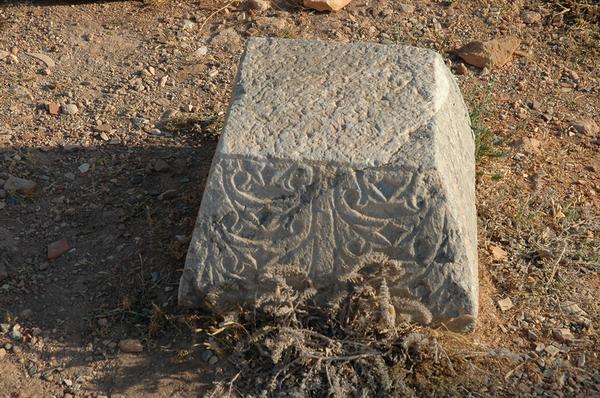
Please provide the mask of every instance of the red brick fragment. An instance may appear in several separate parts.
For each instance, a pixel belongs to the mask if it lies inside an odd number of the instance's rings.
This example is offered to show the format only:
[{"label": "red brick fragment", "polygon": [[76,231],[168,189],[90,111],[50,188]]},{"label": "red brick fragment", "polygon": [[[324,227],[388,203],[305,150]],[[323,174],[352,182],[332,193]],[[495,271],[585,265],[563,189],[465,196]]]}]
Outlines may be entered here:
[{"label": "red brick fragment", "polygon": [[60,111],[60,104],[55,102],[52,102],[48,103],[48,112],[52,115],[59,115]]},{"label": "red brick fragment", "polygon": [[66,239],[62,239],[57,241],[56,241],[48,245],[48,254],[47,256],[49,260],[55,259],[59,257],[69,251],[71,247]]}]

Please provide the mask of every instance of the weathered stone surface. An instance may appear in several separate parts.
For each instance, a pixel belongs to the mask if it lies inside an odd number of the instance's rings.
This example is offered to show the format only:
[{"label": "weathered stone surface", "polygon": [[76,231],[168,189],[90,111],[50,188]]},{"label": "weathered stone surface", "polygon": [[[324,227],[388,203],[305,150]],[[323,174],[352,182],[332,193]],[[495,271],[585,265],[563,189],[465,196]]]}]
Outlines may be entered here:
[{"label": "weathered stone surface", "polygon": [[474,180],[474,145],[466,108],[454,79],[439,54],[419,48],[360,43],[347,44],[271,39],[250,39],[241,63],[229,112],[208,180],[179,289],[179,303],[186,306],[201,306],[208,288],[233,280],[243,281],[237,295],[251,301],[257,287],[257,270],[271,264],[297,264],[306,268],[317,287],[326,288],[332,278],[356,264],[362,256],[378,252],[400,261],[407,267],[405,284],[391,287],[393,294],[419,299],[433,314],[434,322],[447,322],[461,330],[473,328],[478,309],[478,290]]}]

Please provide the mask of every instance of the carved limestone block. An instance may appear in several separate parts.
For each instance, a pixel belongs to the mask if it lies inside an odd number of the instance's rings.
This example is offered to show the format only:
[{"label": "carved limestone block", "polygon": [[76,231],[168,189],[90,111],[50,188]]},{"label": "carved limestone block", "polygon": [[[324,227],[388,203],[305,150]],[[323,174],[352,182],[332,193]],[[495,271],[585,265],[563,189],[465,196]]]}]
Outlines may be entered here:
[{"label": "carved limestone block", "polygon": [[306,269],[317,288],[332,287],[331,280],[347,271],[363,257],[379,252],[406,265],[405,275],[397,285],[388,287],[393,295],[421,302],[432,313],[434,323],[445,322],[458,331],[473,328],[478,309],[478,287],[474,143],[466,107],[453,77],[437,52],[412,47],[366,43],[349,44],[273,39],[250,39],[240,65],[229,111],[207,183],[179,289],[179,304],[200,307],[208,288],[238,281],[235,293],[240,300],[254,300],[258,284],[257,273],[264,266],[293,263]]}]

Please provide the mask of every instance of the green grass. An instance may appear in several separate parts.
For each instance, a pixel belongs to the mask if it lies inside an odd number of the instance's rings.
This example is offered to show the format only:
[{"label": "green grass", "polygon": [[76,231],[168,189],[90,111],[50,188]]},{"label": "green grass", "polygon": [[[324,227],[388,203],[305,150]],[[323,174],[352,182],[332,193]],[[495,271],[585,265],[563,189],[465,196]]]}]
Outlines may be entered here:
[{"label": "green grass", "polygon": [[471,126],[475,142],[475,155],[477,162],[485,155],[489,155],[493,146],[494,136],[490,129],[483,124],[483,119],[488,110],[485,107],[482,103],[479,103],[474,106],[469,115],[470,116]]},{"label": "green grass", "polygon": [[492,81],[485,86],[478,86],[475,91],[471,93],[465,98],[470,110],[469,114],[473,136],[475,143],[475,153],[476,161],[479,162],[484,156],[489,157],[502,157],[508,153],[504,150],[494,150],[494,148],[502,143],[502,140],[491,131],[485,124],[485,119],[490,112],[487,105],[492,99],[496,82]]}]

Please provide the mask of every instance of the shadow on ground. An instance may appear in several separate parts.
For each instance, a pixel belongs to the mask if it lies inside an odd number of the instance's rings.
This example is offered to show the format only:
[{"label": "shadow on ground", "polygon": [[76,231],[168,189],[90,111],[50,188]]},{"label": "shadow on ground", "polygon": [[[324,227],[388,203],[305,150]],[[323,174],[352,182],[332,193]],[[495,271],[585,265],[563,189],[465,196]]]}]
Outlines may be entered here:
[{"label": "shadow on ground", "polygon": [[[0,321],[22,326],[23,340],[14,344],[21,349],[8,355],[25,366],[24,371],[35,363],[34,378],[44,379],[45,393],[57,389],[62,390],[61,380],[87,375],[90,383],[82,383],[81,388],[110,394],[125,393],[129,396],[151,396],[160,390],[174,391],[172,396],[196,394],[212,377],[206,365],[192,349],[193,341],[187,315],[177,308],[176,297],[180,273],[216,144],[214,139],[185,147],[130,147],[110,145],[93,148],[25,148],[0,150],[0,178],[5,180],[11,175],[35,181],[38,186],[32,196],[8,193],[0,203],[0,265],[6,273],[0,282]],[[139,338],[144,344],[144,353],[133,355],[120,353],[116,344],[123,338]],[[65,238],[72,249],[55,260],[47,260],[47,244]],[[17,391],[7,391],[0,381],[0,395],[10,396]],[[5,334],[0,334],[0,343],[15,343]]]},{"label": "shadow on ground", "polygon": [[0,0],[0,5],[9,6],[49,6],[72,5],[82,5],[95,3],[96,4],[122,2],[127,0]]}]

